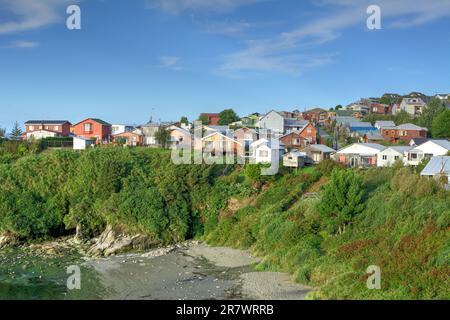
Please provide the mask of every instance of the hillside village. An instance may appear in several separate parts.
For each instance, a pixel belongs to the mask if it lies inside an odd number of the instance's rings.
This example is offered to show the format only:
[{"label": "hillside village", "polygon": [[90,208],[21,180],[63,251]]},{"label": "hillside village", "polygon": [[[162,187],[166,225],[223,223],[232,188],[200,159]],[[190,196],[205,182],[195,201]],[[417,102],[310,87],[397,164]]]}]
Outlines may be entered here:
[{"label": "hillside village", "polygon": [[124,124],[111,124],[103,119],[89,118],[74,124],[67,120],[55,120],[51,119],[29,120],[24,123],[25,132],[17,125],[11,134],[0,133],[5,139],[32,144],[38,141],[41,148],[72,148],[78,150],[99,146],[111,145],[120,146],[141,146],[153,148],[191,149],[198,150],[210,156],[220,156],[235,157],[243,163],[265,164],[280,160],[284,167],[297,168],[312,165],[331,159],[353,168],[387,167],[399,162],[408,166],[420,166],[422,175],[431,176],[450,176],[450,144],[448,130],[450,107],[450,94],[441,94],[431,97],[416,92],[405,96],[394,94],[386,94],[379,98],[365,98],[345,106],[337,106],[331,109],[315,108],[304,111],[289,111],[273,110],[265,114],[256,113],[240,118],[231,108],[220,113],[201,113],[196,122],[189,122],[185,116],[179,121],[160,123],[149,122],[135,127]]}]

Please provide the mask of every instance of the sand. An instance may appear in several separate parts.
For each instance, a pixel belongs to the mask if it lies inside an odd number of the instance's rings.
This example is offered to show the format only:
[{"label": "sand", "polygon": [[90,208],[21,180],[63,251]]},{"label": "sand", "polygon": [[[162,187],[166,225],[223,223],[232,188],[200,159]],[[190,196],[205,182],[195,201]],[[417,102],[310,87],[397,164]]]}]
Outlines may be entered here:
[{"label": "sand", "polygon": [[103,299],[122,300],[130,299],[135,300],[147,299],[152,300],[221,300],[226,299],[239,300],[243,299],[256,300],[302,300],[311,289],[294,283],[289,274],[269,272],[254,272],[254,267],[260,260],[253,257],[246,251],[220,247],[210,247],[203,244],[193,243],[188,243],[169,250],[160,250],[138,254],[130,254],[87,261],[87,264],[95,269],[99,274],[102,284],[106,289]]}]

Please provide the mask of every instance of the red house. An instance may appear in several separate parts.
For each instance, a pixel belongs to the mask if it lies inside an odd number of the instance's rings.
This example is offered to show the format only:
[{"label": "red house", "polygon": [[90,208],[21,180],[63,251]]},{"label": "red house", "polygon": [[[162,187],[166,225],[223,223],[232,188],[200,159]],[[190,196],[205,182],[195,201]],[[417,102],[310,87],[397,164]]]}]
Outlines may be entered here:
[{"label": "red house", "polygon": [[391,115],[392,113],[392,106],[378,103],[372,103],[370,106],[370,113],[372,114],[387,115]]},{"label": "red house", "polygon": [[72,132],[77,136],[89,139],[96,139],[96,144],[106,144],[110,142],[110,137],[112,132],[112,128],[110,124],[100,119],[93,118],[89,118],[82,121],[72,126]]},{"label": "red house", "polygon": [[426,138],[428,132],[427,128],[423,128],[413,124],[404,124],[394,127],[385,127],[381,128],[381,133],[384,139],[393,143],[400,141],[398,140],[409,141],[412,139],[421,138]]},{"label": "red house", "polygon": [[70,135],[71,123],[66,120],[30,120],[25,122],[26,134],[39,131],[43,131],[52,132],[59,136],[63,136],[65,137]]},{"label": "red house", "polygon": [[218,125],[219,123],[220,118],[219,114],[215,113],[201,113],[200,115],[200,119],[207,118],[209,122],[208,125]]}]

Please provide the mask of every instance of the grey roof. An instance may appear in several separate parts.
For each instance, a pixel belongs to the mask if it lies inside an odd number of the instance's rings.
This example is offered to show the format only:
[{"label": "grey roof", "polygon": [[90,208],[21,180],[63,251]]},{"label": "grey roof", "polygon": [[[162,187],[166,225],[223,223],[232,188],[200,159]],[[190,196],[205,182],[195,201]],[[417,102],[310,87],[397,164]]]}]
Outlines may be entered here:
[{"label": "grey roof", "polygon": [[350,125],[350,127],[359,128],[373,128],[372,124],[369,122],[351,122]]},{"label": "grey roof", "polygon": [[446,140],[429,140],[436,144],[448,150],[450,150],[450,141]]},{"label": "grey roof", "polygon": [[285,119],[284,121],[284,125],[287,126],[304,126],[310,123],[308,122],[310,121],[305,120],[289,119]]},{"label": "grey roof", "polygon": [[326,153],[336,152],[337,151],[325,145],[319,144],[315,144],[313,145],[308,146],[313,149],[321,152]]},{"label": "grey roof", "polygon": [[424,138],[413,138],[409,141],[412,142],[410,141],[414,141],[415,145],[419,146],[420,145],[425,143],[431,140],[432,139]]},{"label": "grey roof", "polygon": [[436,156],[438,157],[433,157],[421,173],[422,176],[432,176],[437,175],[441,173],[445,173],[448,176],[450,176],[450,156]]},{"label": "grey roof", "polygon": [[392,121],[376,121],[375,126],[377,126],[377,125],[382,128],[385,127],[394,127],[397,125]]},{"label": "grey roof", "polygon": [[410,151],[410,150],[414,148],[410,146],[393,146],[389,147],[385,150],[391,149],[396,151],[400,153],[402,153]]},{"label": "grey roof", "polygon": [[428,131],[428,129],[426,128],[415,125],[415,124],[408,123],[406,124],[402,124],[396,127],[396,129],[403,130],[411,130],[424,131]]},{"label": "grey roof", "polygon": [[71,123],[69,121],[65,120],[30,120],[24,123],[27,125],[33,125],[44,124],[55,125],[67,123]]},{"label": "grey roof", "polygon": [[365,134],[368,139],[375,140],[384,140],[384,138],[378,131],[374,131],[372,132],[368,132]]},{"label": "grey roof", "polygon": [[335,119],[337,124],[348,124],[356,122],[361,122],[356,119],[356,118],[349,116],[337,116]]}]

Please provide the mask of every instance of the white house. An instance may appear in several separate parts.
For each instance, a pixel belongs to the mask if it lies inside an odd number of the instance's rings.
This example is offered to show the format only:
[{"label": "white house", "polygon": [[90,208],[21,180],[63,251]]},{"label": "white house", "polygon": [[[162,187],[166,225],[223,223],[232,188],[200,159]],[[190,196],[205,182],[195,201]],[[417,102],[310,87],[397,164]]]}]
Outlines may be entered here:
[{"label": "white house", "polygon": [[91,146],[95,145],[95,140],[91,139],[87,139],[82,137],[74,137],[73,140],[73,150],[84,150]]},{"label": "white house", "polygon": [[408,155],[407,160],[409,165],[418,165],[425,158],[431,159],[433,157],[446,155],[450,150],[450,141],[446,140],[430,140],[408,151]]},{"label": "white house", "polygon": [[256,123],[256,127],[260,129],[268,129],[280,134],[284,133],[284,117],[276,111],[272,110],[263,117],[262,116],[261,120]]},{"label": "white house", "polygon": [[421,173],[421,176],[438,177],[436,178],[443,177],[447,177],[447,183],[446,187],[449,191],[450,189],[450,156],[436,156],[438,157],[433,157]]},{"label": "white house", "polygon": [[377,165],[377,154],[386,149],[386,147],[378,144],[372,143],[356,143],[339,150],[336,152],[335,157],[336,161],[337,161],[351,167],[356,167],[365,168]]},{"label": "white house", "polygon": [[43,130],[35,130],[37,131],[28,132],[26,135],[26,139],[28,140],[33,139],[38,140],[51,137],[55,137],[58,136],[58,133],[53,131]]},{"label": "white house", "polygon": [[283,166],[286,167],[297,168],[305,167],[306,153],[297,151],[298,150],[295,150],[288,153],[283,156]]},{"label": "white house", "polygon": [[266,164],[278,162],[281,160],[284,153],[284,144],[280,143],[280,141],[275,139],[260,139],[260,140],[253,142],[250,146],[252,157],[252,162],[255,163],[268,163]]},{"label": "white house", "polygon": [[114,135],[121,134],[127,132],[131,132],[134,128],[133,126],[117,124],[113,124],[111,127],[112,131],[112,135]]},{"label": "white house", "polygon": [[390,167],[396,162],[400,160],[401,161],[406,165],[408,164],[407,157],[408,159],[408,151],[409,151],[414,148],[410,146],[391,146],[393,147],[389,147],[382,151],[377,154],[377,166],[380,167]]},{"label": "white house", "polygon": [[426,106],[426,104],[422,99],[417,97],[418,98],[404,98],[401,103],[399,107],[400,111],[404,111],[409,114],[413,116],[417,116],[421,115],[423,110]]}]

